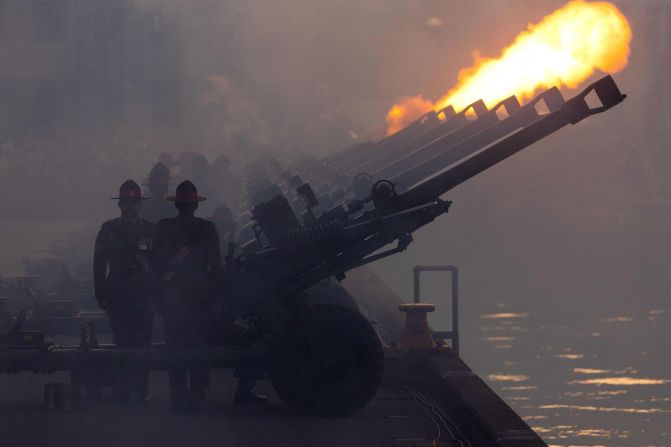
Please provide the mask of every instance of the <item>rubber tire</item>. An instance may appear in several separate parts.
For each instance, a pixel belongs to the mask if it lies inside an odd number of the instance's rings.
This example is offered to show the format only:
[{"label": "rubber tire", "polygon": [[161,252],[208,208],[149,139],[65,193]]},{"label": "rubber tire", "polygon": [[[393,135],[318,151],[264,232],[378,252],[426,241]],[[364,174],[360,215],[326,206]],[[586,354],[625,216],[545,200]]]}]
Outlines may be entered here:
[{"label": "rubber tire", "polygon": [[275,390],[284,403],[300,414],[312,416],[346,416],[364,407],[375,395],[381,383],[384,367],[384,352],[376,332],[365,318],[357,312],[343,307],[331,305],[316,305],[306,310],[302,316],[293,318],[284,332],[275,336],[270,347],[271,356],[270,377]]}]

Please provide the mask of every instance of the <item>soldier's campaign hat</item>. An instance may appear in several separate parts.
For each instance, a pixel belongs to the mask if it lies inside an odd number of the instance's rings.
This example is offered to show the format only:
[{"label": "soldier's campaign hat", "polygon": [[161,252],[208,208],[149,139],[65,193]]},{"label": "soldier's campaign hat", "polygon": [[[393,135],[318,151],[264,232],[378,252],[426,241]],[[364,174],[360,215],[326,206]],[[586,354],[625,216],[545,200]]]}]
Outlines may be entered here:
[{"label": "soldier's campaign hat", "polygon": [[175,202],[198,202],[206,200],[206,197],[199,196],[196,186],[189,180],[185,180],[177,186],[176,190],[176,194],[173,196],[168,196],[167,200]]},{"label": "soldier's campaign hat", "polygon": [[142,197],[140,188],[138,184],[132,180],[127,180],[120,186],[119,191],[118,197],[112,197],[109,199],[120,200],[146,200],[146,197]]}]

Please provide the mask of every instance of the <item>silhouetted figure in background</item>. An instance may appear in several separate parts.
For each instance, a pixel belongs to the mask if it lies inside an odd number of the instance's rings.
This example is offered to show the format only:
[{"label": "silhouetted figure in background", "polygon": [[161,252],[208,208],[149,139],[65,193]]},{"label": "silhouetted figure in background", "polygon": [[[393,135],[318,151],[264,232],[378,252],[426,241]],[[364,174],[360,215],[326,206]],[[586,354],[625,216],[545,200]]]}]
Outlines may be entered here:
[{"label": "silhouetted figure in background", "polygon": [[220,243],[220,251],[224,258],[234,253],[230,253],[231,248],[230,243],[236,243],[236,231],[238,227],[238,223],[235,221],[234,216],[230,209],[225,203],[216,208],[209,220],[214,223],[219,235]]},{"label": "silhouetted figure in background", "polygon": [[175,163],[171,154],[167,152],[163,152],[158,156],[158,160],[157,162],[162,164],[168,168],[169,169],[171,169]]},{"label": "silhouetted figure in background", "polygon": [[211,167],[206,157],[200,153],[194,153],[189,164],[190,178],[199,185],[199,189],[203,195],[209,198],[208,202],[201,210],[201,212],[211,213],[215,205],[219,203],[220,198],[217,190],[213,185],[222,181],[222,178],[212,178],[212,174]]},{"label": "silhouetted figure in background", "polygon": [[230,208],[234,217],[238,216],[240,212],[240,199],[242,195],[242,183],[239,176],[231,169],[232,164],[229,158],[224,154],[219,154],[213,161],[210,169],[212,182],[218,193],[219,198],[225,202]]},{"label": "silhouetted figure in background", "polygon": [[150,197],[148,201],[143,204],[143,209],[142,213],[144,218],[149,221],[155,223],[164,218],[174,217],[176,213],[175,208],[166,199],[170,184],[170,171],[167,166],[159,162],[152,167],[145,185],[147,186]]},{"label": "silhouetted figure in background", "polygon": [[[158,280],[162,302],[158,304],[162,311],[168,348],[202,348],[207,346],[210,329],[210,314],[213,294],[222,275],[222,268],[218,234],[213,223],[194,216],[198,203],[206,198],[199,196],[195,185],[187,180],[178,185],[175,195],[167,198],[175,203],[178,213],[178,217],[160,220],[156,229],[154,266]],[[192,368],[172,368],[169,372],[172,412],[200,412],[208,381],[208,370],[202,367]]]},{"label": "silhouetted figure in background", "polygon": [[[131,179],[120,186],[119,196],[115,198],[121,211],[121,217],[107,221],[103,224],[96,238],[94,253],[94,281],[95,295],[100,308],[108,312],[116,346],[120,348],[136,348],[149,347],[151,342],[153,313],[150,305],[149,286],[149,269],[155,228],[153,224],[139,217],[142,197],[140,187]],[[147,401],[148,382],[148,370],[133,367],[123,370],[117,375],[114,393],[116,398],[123,402],[131,401],[133,390],[136,403],[143,403]]]}]

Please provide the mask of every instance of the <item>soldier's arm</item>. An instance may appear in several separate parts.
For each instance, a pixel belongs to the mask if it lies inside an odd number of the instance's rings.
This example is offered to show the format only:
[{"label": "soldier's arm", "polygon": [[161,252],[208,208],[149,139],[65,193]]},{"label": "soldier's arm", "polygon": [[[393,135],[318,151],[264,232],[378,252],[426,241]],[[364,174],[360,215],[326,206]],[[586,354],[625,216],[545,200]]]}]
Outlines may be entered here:
[{"label": "soldier's arm", "polygon": [[107,268],[109,260],[109,250],[106,226],[103,224],[97,235],[94,248],[93,261],[93,268],[94,290],[96,299],[102,308],[105,309],[108,303],[107,276]]}]

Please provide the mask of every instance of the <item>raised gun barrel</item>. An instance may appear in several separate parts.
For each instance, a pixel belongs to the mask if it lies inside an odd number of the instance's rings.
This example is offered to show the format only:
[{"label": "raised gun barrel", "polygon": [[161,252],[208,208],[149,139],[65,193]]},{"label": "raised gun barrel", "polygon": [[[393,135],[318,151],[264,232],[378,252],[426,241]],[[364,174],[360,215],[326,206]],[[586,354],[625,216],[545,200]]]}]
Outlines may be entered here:
[{"label": "raised gun barrel", "polygon": [[[562,106],[564,101],[557,88],[552,88],[541,93],[529,103],[522,107],[515,96],[508,97],[489,110],[481,99],[476,101],[457,113],[450,107],[445,120],[440,124],[416,134],[412,137],[392,147],[380,146],[376,144],[356,158],[350,155],[349,172],[360,172],[355,177],[350,192],[356,197],[360,197],[356,180],[365,175],[372,179],[391,179],[402,188],[406,188],[440,171],[451,164],[470,155],[514,130],[529,124],[539,117],[536,107],[541,102],[552,112]],[[331,190],[335,197],[342,196],[336,187]],[[324,159],[325,165],[330,166],[328,159]],[[353,166],[353,160],[360,162]]]},{"label": "raised gun barrel", "polygon": [[[604,112],[623,101],[627,96],[622,94],[611,76],[606,76],[587,87],[579,94],[565,103],[560,109],[542,116],[531,124],[489,147],[481,152],[451,168],[447,171],[416,186],[406,191],[400,195],[400,202],[402,207],[412,207],[443,194],[467,180],[486,170],[554,132],[569,124],[575,124],[590,116]],[[587,104],[586,98],[590,93],[595,93],[602,105],[598,107],[592,108]]]},{"label": "raised gun barrel", "polygon": [[[338,170],[354,171],[359,166],[367,162],[380,156],[389,150],[404,144],[421,134],[441,126],[441,122],[436,113],[432,111],[424,115],[401,130],[378,141],[370,145],[358,146],[348,150],[345,154],[328,157],[325,161],[331,168]],[[443,111],[450,119],[453,114],[453,110],[450,108]]]},{"label": "raised gun barrel", "polygon": [[[512,96],[500,102],[477,121],[478,126],[463,139],[455,143],[447,137],[435,140],[395,162],[391,163],[373,174],[378,178],[389,178],[406,188],[440,171],[453,163],[471,155],[489,144],[509,134],[515,130],[526,126],[540,117],[536,108],[538,104],[543,103],[550,112],[557,110],[563,105],[564,101],[558,89],[554,87],[541,93],[527,104],[521,107],[516,98]],[[499,118],[499,112],[505,112],[505,118]]]},{"label": "raised gun barrel", "polygon": [[[400,159],[417,149],[439,139],[448,140],[452,145],[478,132],[495,121],[497,116],[488,113],[487,108],[482,100],[478,100],[465,108],[457,114],[452,113],[445,121],[431,129],[426,130],[405,142],[387,149],[381,148],[375,153],[373,157],[369,157],[357,165],[348,167],[352,171],[374,174],[380,169],[389,163]],[[469,119],[469,115],[474,115],[474,119]]]}]

